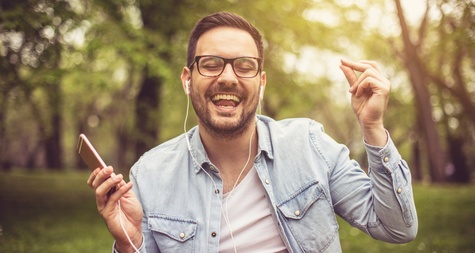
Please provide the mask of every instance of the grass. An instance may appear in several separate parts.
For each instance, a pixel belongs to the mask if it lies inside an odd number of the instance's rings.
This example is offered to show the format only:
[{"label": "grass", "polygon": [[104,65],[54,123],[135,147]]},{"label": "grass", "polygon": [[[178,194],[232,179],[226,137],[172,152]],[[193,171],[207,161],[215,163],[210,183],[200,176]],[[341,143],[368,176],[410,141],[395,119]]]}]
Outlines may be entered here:
[{"label": "grass", "polygon": [[464,253],[475,253],[475,185],[447,185],[429,186],[415,185],[414,188],[415,199],[419,222],[419,228],[417,237],[414,241],[400,245],[390,244],[373,240],[368,236],[356,229],[351,227],[346,223],[340,221],[340,234],[343,252],[364,252],[368,253],[391,252]]},{"label": "grass", "polygon": [[[85,183],[87,176],[87,172],[33,172],[15,171],[10,173],[0,173],[0,252],[12,253],[59,252],[110,252],[112,239],[108,233],[104,223],[96,210],[93,192]],[[406,244],[396,245],[375,241],[363,233],[340,220],[340,236],[343,252],[363,252],[368,253],[375,252],[407,252],[456,253],[475,252],[475,185],[462,185],[426,186],[416,185],[414,189],[419,220],[419,233],[415,240]]]},{"label": "grass", "polygon": [[108,232],[102,219],[96,211],[94,193],[86,184],[87,174],[78,172],[57,173],[43,172],[16,172],[7,174],[0,174],[0,226],[2,226],[2,234],[0,238],[0,252],[22,253],[31,252],[110,252],[112,239]]}]

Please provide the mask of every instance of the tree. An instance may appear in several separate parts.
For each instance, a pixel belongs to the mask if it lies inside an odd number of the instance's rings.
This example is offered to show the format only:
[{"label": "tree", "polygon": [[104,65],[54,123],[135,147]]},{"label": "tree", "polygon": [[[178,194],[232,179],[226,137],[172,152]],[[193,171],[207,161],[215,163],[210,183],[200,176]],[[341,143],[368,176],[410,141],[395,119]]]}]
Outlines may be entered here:
[{"label": "tree", "polygon": [[[396,0],[395,2],[402,33],[403,48],[396,51],[403,61],[409,74],[417,102],[419,133],[423,136],[429,162],[432,181],[437,182],[445,181],[448,173],[456,172],[456,181],[465,182],[470,179],[466,156],[463,147],[466,143],[473,142],[473,138],[462,138],[458,133],[463,132],[470,133],[469,129],[473,129],[475,114],[474,92],[467,89],[468,82],[473,81],[474,77],[466,74],[474,63],[473,58],[468,57],[474,54],[473,18],[475,5],[470,1],[442,1],[431,6],[428,1],[426,11],[416,34],[412,34],[406,20],[400,1]],[[434,117],[434,108],[431,103],[437,97],[443,113],[439,117],[439,123]],[[449,157],[446,157],[438,124],[444,126]],[[456,120],[469,128],[461,128],[450,124],[450,120]],[[438,12],[440,19],[430,20],[431,10]],[[464,109],[449,113],[446,112],[447,108],[456,106]],[[451,165],[447,165],[446,159],[451,159]],[[447,96],[440,96],[436,94],[447,94]],[[445,169],[452,168],[450,172]]]},{"label": "tree", "polygon": [[[77,1],[40,0],[36,1],[1,1],[0,50],[0,90],[0,166],[56,166],[52,159],[64,159],[56,164],[83,166],[74,151],[78,133],[83,132],[89,135],[107,162],[125,171],[145,150],[182,132],[186,101],[179,78],[180,73],[186,62],[186,49],[190,30],[197,19],[213,12],[225,10],[235,12],[245,17],[262,32],[265,42],[264,69],[269,77],[261,112],[277,119],[289,117],[310,117],[322,122],[326,130],[339,141],[347,144],[360,163],[365,164],[365,156],[360,134],[349,105],[346,81],[338,68],[339,58],[372,59],[380,62],[393,82],[390,110],[386,113],[385,124],[404,157],[417,166],[414,172],[422,177],[424,167],[437,168],[432,174],[433,181],[446,180],[447,168],[454,168],[452,178],[466,178],[475,160],[466,154],[474,153],[473,94],[473,49],[473,5],[468,1],[444,1],[428,2],[430,7],[419,27],[410,26],[403,15],[397,18],[397,10],[390,10],[386,1],[319,1],[291,0],[283,2],[250,0],[205,2],[184,0],[172,1],[97,0]],[[401,33],[388,33],[383,23],[388,20],[399,21]],[[187,123],[187,128],[197,123],[193,114]],[[407,69],[411,85],[406,86],[404,73]],[[371,25],[377,13],[378,25]],[[453,166],[446,166],[445,157]],[[412,99],[411,88],[415,91]]]},{"label": "tree", "polygon": [[[9,96],[13,93],[21,94],[35,116],[35,126],[39,132],[39,136],[35,141],[35,145],[31,149],[32,155],[28,160],[32,161],[36,159],[39,152],[34,152],[40,149],[44,150],[45,158],[45,166],[58,169],[62,167],[61,126],[61,110],[62,106],[61,81],[62,72],[59,67],[61,60],[61,53],[64,47],[63,36],[67,30],[75,25],[74,21],[75,15],[68,8],[68,2],[53,2],[43,1],[31,3],[22,1],[2,1],[0,6],[1,14],[0,36],[3,42],[3,48],[2,67],[5,68],[4,73],[9,73],[1,84],[6,96],[2,103],[0,115],[5,119]],[[10,141],[6,137],[5,121],[1,120],[0,137],[7,145]],[[7,150],[2,145],[0,149],[3,158]],[[25,11],[31,15],[23,15]]]}]

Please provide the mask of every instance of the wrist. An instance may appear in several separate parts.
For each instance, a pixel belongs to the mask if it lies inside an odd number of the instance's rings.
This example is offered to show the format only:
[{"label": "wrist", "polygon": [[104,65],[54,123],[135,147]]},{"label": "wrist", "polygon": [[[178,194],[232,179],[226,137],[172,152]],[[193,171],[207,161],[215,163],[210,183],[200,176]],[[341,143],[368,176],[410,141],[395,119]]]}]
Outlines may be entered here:
[{"label": "wrist", "polygon": [[116,241],[115,244],[115,250],[120,253],[132,253],[139,252],[135,249],[140,249],[143,243],[143,235],[142,233],[138,233],[137,235],[130,238],[131,242],[127,239],[123,241]]},{"label": "wrist", "polygon": [[365,125],[361,124],[362,134],[363,132],[364,141],[368,144],[374,146],[381,146],[379,147],[385,146],[388,140],[388,138],[386,130],[383,125],[384,124],[370,125]]}]

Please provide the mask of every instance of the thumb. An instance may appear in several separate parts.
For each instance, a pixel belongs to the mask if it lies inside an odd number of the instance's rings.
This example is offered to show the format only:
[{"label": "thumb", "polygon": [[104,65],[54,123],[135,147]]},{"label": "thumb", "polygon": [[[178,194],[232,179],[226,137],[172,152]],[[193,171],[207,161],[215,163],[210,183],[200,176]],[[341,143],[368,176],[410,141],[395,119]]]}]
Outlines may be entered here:
[{"label": "thumb", "polygon": [[356,74],[353,69],[349,67],[342,64],[339,66],[346,78],[349,84],[350,88],[357,82],[358,78]]}]

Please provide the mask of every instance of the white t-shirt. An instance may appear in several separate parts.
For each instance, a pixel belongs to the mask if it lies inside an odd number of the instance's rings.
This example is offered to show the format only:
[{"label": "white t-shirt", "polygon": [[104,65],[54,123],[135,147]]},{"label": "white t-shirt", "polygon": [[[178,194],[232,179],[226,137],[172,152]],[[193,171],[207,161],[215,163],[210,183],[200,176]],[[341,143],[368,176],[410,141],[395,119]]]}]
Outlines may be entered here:
[{"label": "white t-shirt", "polygon": [[[234,190],[224,195],[222,203],[222,210],[219,248],[219,252],[224,253],[235,253],[234,244],[236,248],[236,252],[273,252],[288,252],[279,234],[277,226],[274,224],[265,195],[265,191],[254,167],[253,166],[243,180],[238,184]],[[231,235],[229,226],[230,225],[234,242]],[[229,224],[225,218],[227,215]]]}]

